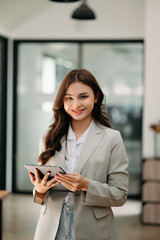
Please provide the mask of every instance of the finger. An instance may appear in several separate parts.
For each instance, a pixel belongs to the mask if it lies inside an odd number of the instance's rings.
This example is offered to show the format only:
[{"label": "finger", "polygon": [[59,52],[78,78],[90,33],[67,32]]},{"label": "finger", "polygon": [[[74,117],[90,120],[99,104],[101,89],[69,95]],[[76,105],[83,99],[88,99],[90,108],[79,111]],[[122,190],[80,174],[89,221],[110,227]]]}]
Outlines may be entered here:
[{"label": "finger", "polygon": [[59,173],[55,176],[62,178],[60,179],[66,179],[71,180],[75,179],[75,176],[67,174],[63,174]]},{"label": "finger", "polygon": [[57,181],[61,183],[63,185],[71,190],[72,189],[76,186],[78,185],[74,183],[69,180],[69,181],[65,179],[66,180],[58,178]]},{"label": "finger", "polygon": [[77,192],[77,188],[69,183],[63,182],[61,182],[62,185],[71,191],[75,192],[76,190]]},{"label": "finger", "polygon": [[51,188],[59,184],[59,182],[55,182],[51,184],[49,188]]},{"label": "finger", "polygon": [[35,177],[33,173],[29,172],[28,172],[31,182],[34,183],[35,179]]},{"label": "finger", "polygon": [[58,183],[59,182],[68,184],[73,185],[72,182],[66,179],[61,179],[60,177],[58,178],[57,179]]},{"label": "finger", "polygon": [[[58,181],[63,185],[69,189],[74,192],[80,190],[80,183],[79,178],[77,178],[77,173],[76,176],[69,177],[68,175],[68,178],[65,174],[65,176],[60,175],[62,176],[58,175],[57,177],[57,181]],[[81,175],[78,173],[78,174],[80,177]]]},{"label": "finger", "polygon": [[57,180],[54,176],[52,179],[47,181],[48,185],[50,185],[58,181]]},{"label": "finger", "polygon": [[58,174],[66,176],[78,176],[79,175],[80,177],[80,173],[77,172],[64,174],[60,172]]},{"label": "finger", "polygon": [[35,169],[35,177],[38,183],[40,183],[41,180],[39,174],[39,170],[37,169]]},{"label": "finger", "polygon": [[77,173],[68,173],[66,174],[72,176],[76,176],[80,175],[80,174],[76,172]]},{"label": "finger", "polygon": [[47,172],[43,178],[42,181],[43,184],[46,184],[49,176],[50,176],[51,172]]}]

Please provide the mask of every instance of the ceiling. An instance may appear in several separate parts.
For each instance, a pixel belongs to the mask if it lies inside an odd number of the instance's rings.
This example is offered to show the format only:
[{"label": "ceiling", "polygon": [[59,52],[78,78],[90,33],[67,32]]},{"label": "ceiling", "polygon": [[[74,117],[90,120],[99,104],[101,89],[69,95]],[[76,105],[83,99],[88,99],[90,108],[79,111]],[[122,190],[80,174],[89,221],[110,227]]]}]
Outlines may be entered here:
[{"label": "ceiling", "polygon": [[8,36],[15,38],[30,38],[31,36],[34,38],[42,38],[42,36],[48,38],[53,38],[53,36],[59,36],[60,39],[63,34],[63,30],[66,29],[65,37],[67,33],[69,37],[73,35],[77,37],[81,37],[82,33],[86,36],[92,37],[92,34],[95,33],[96,28],[98,38],[99,36],[104,35],[103,25],[106,29],[105,34],[112,35],[112,29],[117,29],[113,32],[117,34],[122,30],[122,33],[129,30],[125,28],[127,20],[128,21],[131,29],[131,36],[134,31],[138,34],[137,26],[134,20],[136,14],[137,19],[139,19],[135,21],[140,21],[140,32],[143,27],[143,14],[144,4],[145,0],[88,0],[87,4],[96,12],[97,18],[93,25],[91,22],[87,25],[86,23],[81,25],[79,21],[75,22],[70,20],[69,21],[71,13],[80,5],[80,2],[66,3],[62,3],[52,2],[48,0],[0,0],[0,34]]},{"label": "ceiling", "polygon": [[[0,0],[0,29],[2,29],[9,32],[12,31],[24,23],[37,15],[41,14],[42,12],[46,11],[51,8],[55,7],[55,9],[61,5],[61,8],[65,8],[68,9],[68,7],[71,11],[81,4],[79,3],[81,2],[65,3],[60,3],[52,2],[48,0]],[[115,5],[119,0],[87,0],[89,1],[87,2],[91,8],[97,10],[96,6],[104,5],[108,7],[111,2],[115,2]],[[134,0],[134,1],[138,2],[136,4],[140,5],[144,5],[144,0]],[[130,2],[131,6],[133,0],[124,0],[122,1],[124,4]],[[99,5],[99,1],[102,3],[100,4]],[[98,1],[98,5],[97,4]]]},{"label": "ceiling", "polygon": [[54,3],[47,0],[4,0],[0,0],[0,29],[2,29],[9,32],[13,30],[26,21],[34,16],[39,14],[45,10],[49,9],[52,4],[52,6],[57,3]]}]

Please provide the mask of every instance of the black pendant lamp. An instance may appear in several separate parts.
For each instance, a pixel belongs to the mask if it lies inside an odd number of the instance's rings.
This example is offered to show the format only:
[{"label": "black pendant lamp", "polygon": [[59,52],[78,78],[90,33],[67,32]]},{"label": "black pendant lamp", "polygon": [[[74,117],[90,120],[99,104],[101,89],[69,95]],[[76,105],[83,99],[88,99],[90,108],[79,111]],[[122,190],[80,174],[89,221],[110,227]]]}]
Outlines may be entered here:
[{"label": "black pendant lamp", "polygon": [[86,3],[86,0],[83,0],[82,3],[79,8],[75,9],[73,13],[72,12],[72,17],[73,19],[82,20],[92,20],[96,19],[95,12],[94,14],[93,10],[90,9]]},{"label": "black pendant lamp", "polygon": [[63,3],[76,2],[80,0],[78,0],[49,0],[55,2]]}]

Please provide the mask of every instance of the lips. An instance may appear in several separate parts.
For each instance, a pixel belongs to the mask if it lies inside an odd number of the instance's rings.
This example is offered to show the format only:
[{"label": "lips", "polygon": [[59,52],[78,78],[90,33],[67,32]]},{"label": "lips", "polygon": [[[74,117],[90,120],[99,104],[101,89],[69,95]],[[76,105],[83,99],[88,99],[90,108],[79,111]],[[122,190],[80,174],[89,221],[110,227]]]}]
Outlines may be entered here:
[{"label": "lips", "polygon": [[78,109],[76,110],[71,110],[76,114],[80,114],[86,109]]}]

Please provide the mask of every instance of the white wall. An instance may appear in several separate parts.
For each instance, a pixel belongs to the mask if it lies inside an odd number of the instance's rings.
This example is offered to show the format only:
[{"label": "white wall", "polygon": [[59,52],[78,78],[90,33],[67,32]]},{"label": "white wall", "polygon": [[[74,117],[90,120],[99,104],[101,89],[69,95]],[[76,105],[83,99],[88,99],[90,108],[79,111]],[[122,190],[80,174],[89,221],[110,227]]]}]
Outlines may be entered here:
[{"label": "white wall", "polygon": [[88,0],[89,6],[96,12],[97,18],[95,21],[79,21],[71,19],[70,16],[74,9],[80,5],[80,2],[75,3],[61,4],[50,2],[50,6],[49,9],[45,9],[44,12],[37,15],[33,18],[33,17],[23,24],[15,29],[11,33],[12,37],[17,38],[25,39],[29,38],[53,39],[58,38],[63,39],[86,39],[90,38],[97,39],[115,39],[119,38],[130,39],[143,38],[144,34],[144,0]]},{"label": "white wall", "polygon": [[6,38],[10,37],[11,34],[7,33],[9,32],[0,27],[0,36],[6,37]]},{"label": "white wall", "polygon": [[154,132],[149,128],[150,124],[156,123],[160,122],[160,0],[146,0],[145,13],[145,89],[144,110],[143,133],[143,157],[150,157],[154,156]]}]

